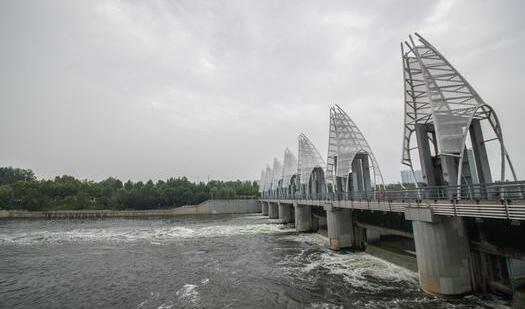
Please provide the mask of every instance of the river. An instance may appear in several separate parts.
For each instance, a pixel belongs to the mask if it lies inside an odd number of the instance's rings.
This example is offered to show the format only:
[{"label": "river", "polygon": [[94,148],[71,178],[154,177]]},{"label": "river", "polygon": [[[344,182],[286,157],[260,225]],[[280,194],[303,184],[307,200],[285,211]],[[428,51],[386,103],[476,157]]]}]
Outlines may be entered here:
[{"label": "river", "polygon": [[509,303],[494,296],[469,296],[461,299],[445,300],[427,295],[419,290],[417,274],[365,253],[348,252],[336,253],[326,248],[326,239],[318,234],[297,234],[291,225],[283,225],[259,215],[181,217],[172,219],[128,220],[67,220],[57,221],[35,220],[0,221],[0,308],[7,308],[274,308],[508,308]]}]

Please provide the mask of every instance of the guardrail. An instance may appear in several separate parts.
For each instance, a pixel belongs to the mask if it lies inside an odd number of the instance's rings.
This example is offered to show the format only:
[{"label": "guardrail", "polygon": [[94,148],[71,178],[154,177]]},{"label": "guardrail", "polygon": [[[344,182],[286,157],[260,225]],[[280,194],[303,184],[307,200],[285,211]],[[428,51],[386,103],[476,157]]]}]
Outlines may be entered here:
[{"label": "guardrail", "polygon": [[301,192],[297,192],[291,193],[286,190],[280,189],[262,193],[262,198],[289,199],[333,200],[359,200],[372,201],[376,200],[405,201],[411,201],[434,200],[479,201],[483,200],[500,201],[506,200],[508,202],[525,200],[525,181],[512,182],[483,184],[455,186],[447,186],[423,187],[410,189],[396,190],[384,190],[378,186],[377,188],[366,191],[334,192],[323,192],[319,193]]},{"label": "guardrail", "polygon": [[[376,190],[369,192],[361,192],[306,194],[299,192],[292,194],[269,192],[263,194],[262,200],[269,200],[296,201],[302,204],[316,204],[320,206],[324,203],[330,203],[337,207],[392,212],[404,212],[406,207],[431,207],[434,213],[439,215],[469,217],[489,218],[513,220],[525,220],[525,182],[507,182],[505,183],[498,183],[463,186],[426,187],[406,190]],[[459,200],[457,192],[469,192],[469,195],[460,194],[465,197]]]},{"label": "guardrail", "polygon": [[286,203],[291,203],[296,202],[300,204],[315,206],[324,206],[329,204],[336,207],[387,212],[395,212],[402,213],[408,207],[432,208],[434,214],[440,215],[465,217],[484,218],[515,220],[525,220],[525,205],[514,205],[505,203],[503,204],[459,204],[453,201],[446,203],[426,203],[422,202],[418,203],[406,202],[378,201],[327,200],[314,200],[308,199],[304,200],[298,199],[277,199],[267,198],[262,201],[278,201]]}]

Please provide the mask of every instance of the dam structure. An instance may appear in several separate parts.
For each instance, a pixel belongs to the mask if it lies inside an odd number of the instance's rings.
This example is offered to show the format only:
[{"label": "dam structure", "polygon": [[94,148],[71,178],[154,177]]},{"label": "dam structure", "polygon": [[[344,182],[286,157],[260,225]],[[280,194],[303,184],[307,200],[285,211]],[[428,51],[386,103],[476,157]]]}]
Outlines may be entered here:
[{"label": "dam structure", "polygon": [[[441,296],[457,296],[481,292],[500,292],[522,298],[525,285],[525,182],[518,180],[504,142],[501,125],[493,108],[482,100],[475,90],[438,50],[417,33],[401,44],[404,86],[404,120],[401,162],[413,171],[417,163],[421,166],[424,182],[397,189],[389,189],[385,186],[379,164],[365,136],[344,110],[336,105],[330,108],[328,135],[328,151],[326,163],[312,142],[302,132],[298,137],[297,160],[287,147],[284,153],[283,165],[276,159],[261,172],[260,188],[262,213],[285,223],[294,222],[297,232],[308,232],[326,229],[329,247],[334,250],[344,249],[363,250],[374,241],[391,236],[399,237],[406,246],[405,250],[415,256],[421,289],[428,293]],[[498,151],[487,151],[492,142]]]}]

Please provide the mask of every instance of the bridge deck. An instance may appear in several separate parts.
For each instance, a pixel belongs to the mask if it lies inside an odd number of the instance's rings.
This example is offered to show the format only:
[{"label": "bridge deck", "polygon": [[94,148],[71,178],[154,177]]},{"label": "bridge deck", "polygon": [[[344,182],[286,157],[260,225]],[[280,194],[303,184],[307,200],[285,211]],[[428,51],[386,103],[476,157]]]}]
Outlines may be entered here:
[{"label": "bridge deck", "polygon": [[295,199],[260,199],[264,202],[284,203],[305,205],[322,207],[327,206],[375,211],[392,212],[404,213],[407,207],[432,208],[433,213],[438,215],[453,216],[483,218],[488,218],[512,220],[525,220],[525,205],[519,204],[496,204],[490,201],[481,201],[478,203],[455,203],[443,201],[435,202],[403,202],[381,201],[325,200]]}]

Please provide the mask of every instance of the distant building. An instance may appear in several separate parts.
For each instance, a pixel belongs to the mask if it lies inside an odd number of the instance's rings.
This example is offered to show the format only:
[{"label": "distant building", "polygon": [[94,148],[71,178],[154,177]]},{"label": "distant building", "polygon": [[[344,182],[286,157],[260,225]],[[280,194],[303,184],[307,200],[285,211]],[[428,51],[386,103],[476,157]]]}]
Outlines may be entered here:
[{"label": "distant building", "polygon": [[400,171],[401,175],[401,183],[408,183],[412,182],[411,180],[413,176],[412,177],[412,172],[409,170],[402,170]]},{"label": "distant building", "polygon": [[[400,171],[401,175],[401,183],[412,183],[417,182],[419,183],[424,182],[421,170],[415,170],[413,174],[411,170],[402,170]],[[414,175],[415,177],[415,182],[414,179]]]}]

